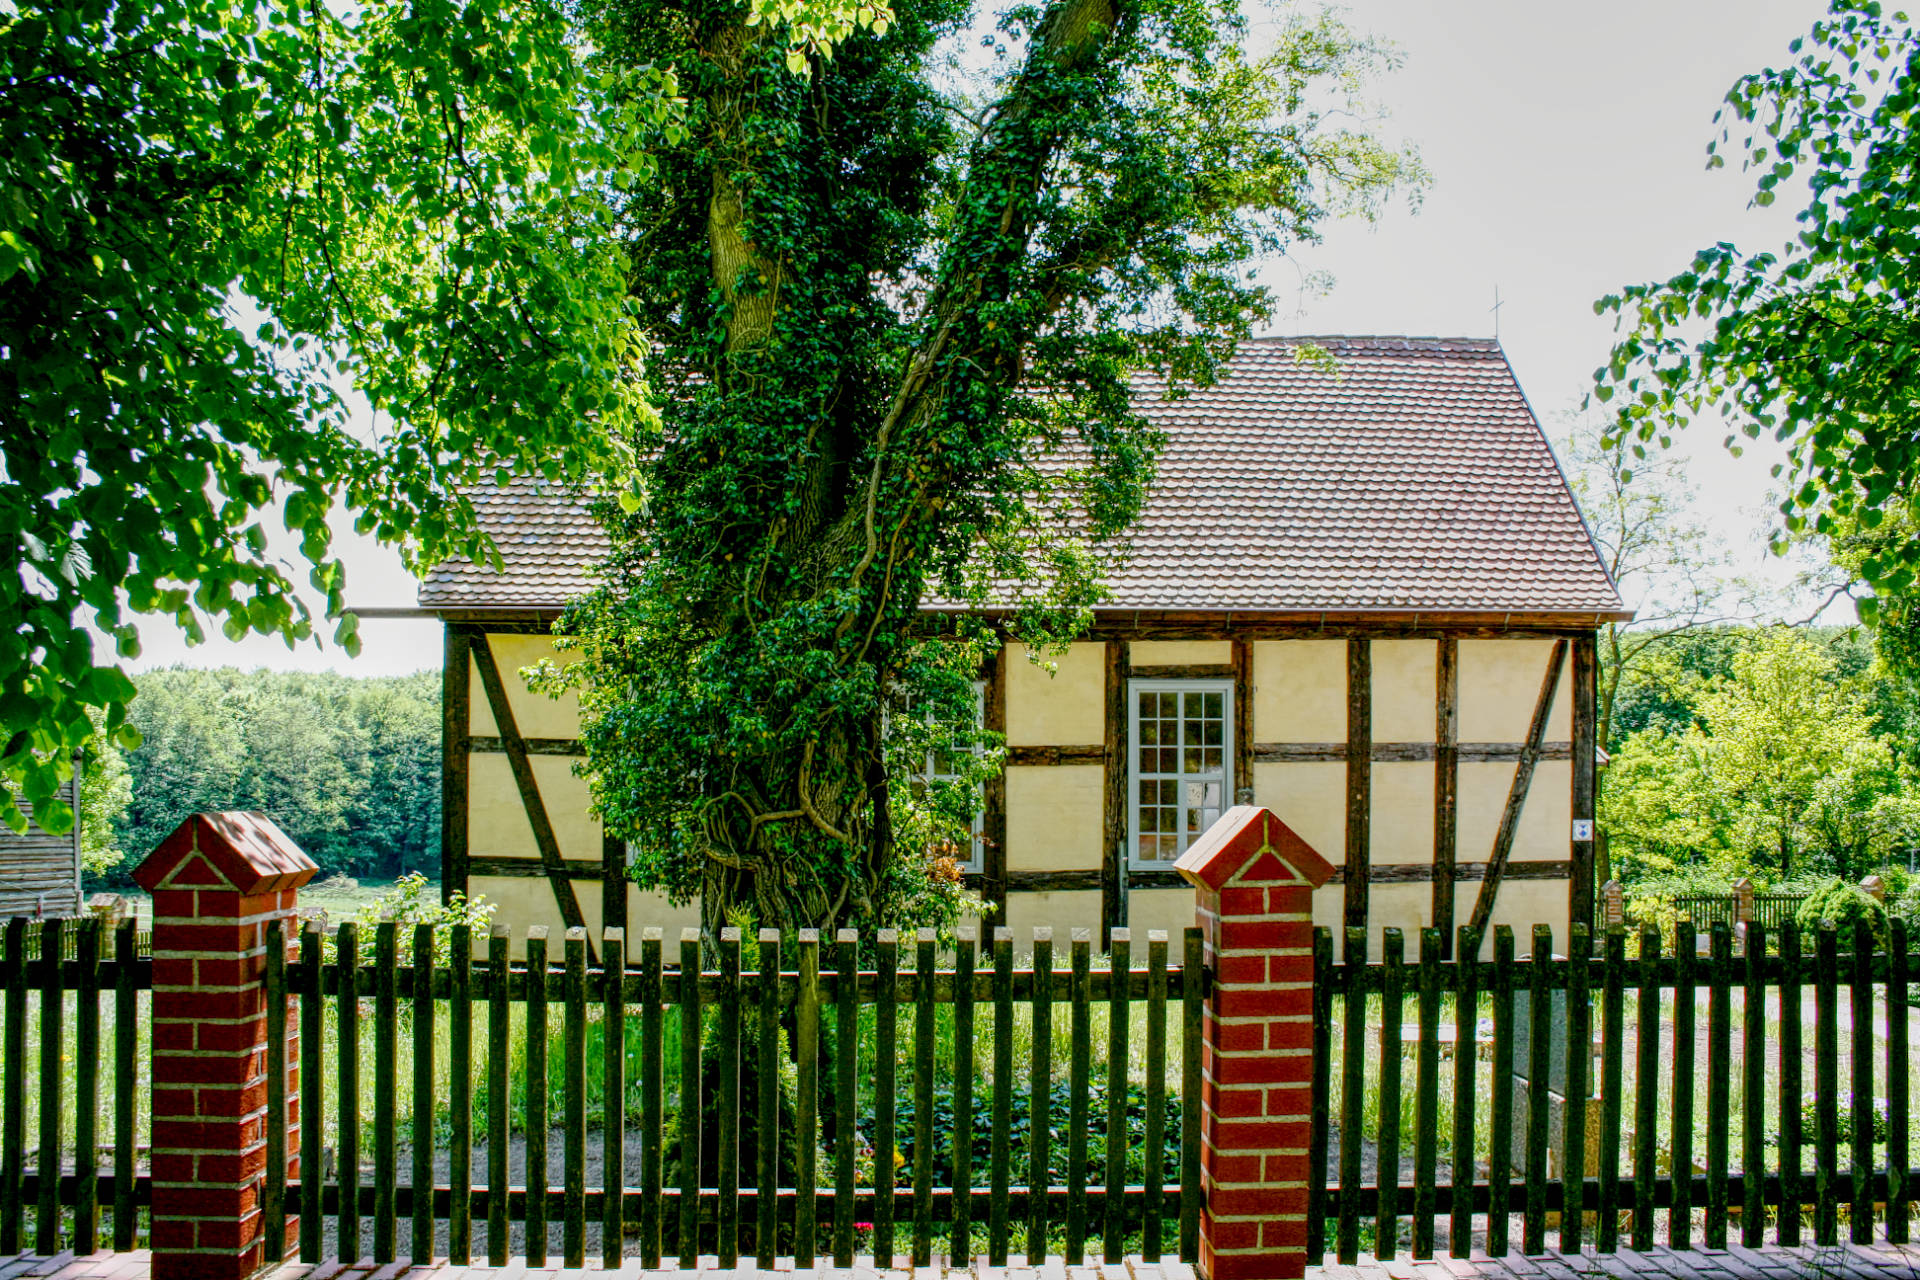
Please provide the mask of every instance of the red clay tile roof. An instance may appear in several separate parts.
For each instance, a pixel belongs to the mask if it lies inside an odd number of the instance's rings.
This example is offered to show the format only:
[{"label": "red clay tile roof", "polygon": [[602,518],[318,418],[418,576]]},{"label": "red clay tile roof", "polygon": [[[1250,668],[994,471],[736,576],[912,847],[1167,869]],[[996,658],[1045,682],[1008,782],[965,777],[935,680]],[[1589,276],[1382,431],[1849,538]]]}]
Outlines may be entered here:
[{"label": "red clay tile roof", "polygon": [[[1244,344],[1219,383],[1169,403],[1142,384],[1143,409],[1166,434],[1167,444],[1145,511],[1132,533],[1133,557],[1109,574],[1110,610],[1160,610],[1619,613],[1623,609],[1543,434],[1495,341],[1478,339],[1332,338],[1261,339]],[[507,566],[503,575],[461,560],[440,566],[421,584],[419,604],[432,610],[557,608],[576,591],[605,543],[589,516],[562,491],[523,479],[475,498]],[[1296,357],[1308,342],[1333,355],[1335,370]]]}]

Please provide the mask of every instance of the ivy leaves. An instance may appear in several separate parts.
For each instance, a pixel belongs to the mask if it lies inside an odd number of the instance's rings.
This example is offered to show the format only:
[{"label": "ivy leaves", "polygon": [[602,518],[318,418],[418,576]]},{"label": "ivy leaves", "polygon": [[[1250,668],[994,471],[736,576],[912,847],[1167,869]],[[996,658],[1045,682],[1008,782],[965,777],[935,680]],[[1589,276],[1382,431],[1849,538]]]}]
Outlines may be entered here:
[{"label": "ivy leaves", "polygon": [[1725,241],[1699,251],[1687,270],[1664,282],[1633,287],[1595,303],[1597,312],[1617,314],[1626,333],[1597,377],[1596,396],[1617,404],[1618,430],[1643,450],[1714,409],[1728,422],[1727,446],[1767,434],[1787,445],[1788,461],[1775,472],[1782,489],[1780,542],[1810,534],[1851,545],[1851,569],[1884,596],[1910,592],[1920,569],[1920,539],[1859,539],[1890,520],[1909,530],[1920,507],[1920,408],[1911,391],[1920,354],[1920,146],[1913,129],[1920,102],[1920,40],[1904,16],[1864,0],[1834,0],[1827,16],[1792,46],[1788,64],[1742,78],[1727,94],[1722,138],[1708,149],[1712,166],[1736,159],[1756,178],[1755,204],[1765,206],[1804,183],[1798,233],[1779,253],[1747,253]]},{"label": "ivy leaves", "polygon": [[[639,66],[603,82],[587,78],[565,15],[549,1],[376,0],[347,9],[277,0],[42,0],[0,16],[0,539],[18,570],[0,577],[0,778],[56,828],[67,819],[49,800],[98,707],[104,731],[131,745],[124,709],[133,689],[111,659],[138,653],[133,614],[166,615],[196,640],[208,626],[308,640],[324,618],[349,652],[358,642],[327,520],[337,504],[417,567],[454,552],[490,556],[465,492],[500,475],[532,469],[563,483],[630,472],[627,438],[642,420],[636,345],[605,192],[647,176],[635,129],[666,127],[679,110],[670,74]],[[298,554],[291,562],[273,553],[266,525],[277,502]],[[342,389],[352,385],[375,408],[371,431],[350,421]]]}]

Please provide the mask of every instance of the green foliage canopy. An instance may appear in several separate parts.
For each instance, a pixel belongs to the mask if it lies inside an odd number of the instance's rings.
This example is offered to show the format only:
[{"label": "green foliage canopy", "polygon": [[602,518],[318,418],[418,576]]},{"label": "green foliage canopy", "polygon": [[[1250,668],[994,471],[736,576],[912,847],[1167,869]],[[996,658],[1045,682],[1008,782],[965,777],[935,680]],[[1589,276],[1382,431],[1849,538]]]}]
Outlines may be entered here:
[{"label": "green foliage canopy", "polygon": [[1753,634],[1732,656],[1730,676],[1696,684],[1691,700],[1697,720],[1678,728],[1657,725],[1634,734],[1609,762],[1600,808],[1620,877],[1626,881],[1704,862],[1730,877],[1748,873],[1760,880],[1782,880],[1813,871],[1853,881],[1888,857],[1920,844],[1920,780],[1890,737],[1878,731],[1859,679],[1840,679],[1834,659],[1801,633],[1772,628]]},{"label": "green foliage canopy", "polygon": [[[672,78],[635,66],[617,82],[587,76],[556,0],[361,0],[346,6],[281,0],[28,0],[0,9],[0,547],[12,565],[0,578],[0,782],[58,825],[65,812],[46,803],[74,751],[94,733],[89,711],[125,746],[130,679],[94,646],[104,632],[124,658],[137,654],[134,614],[168,616],[193,639],[212,621],[228,634],[312,635],[311,589],[349,652],[357,645],[326,517],[338,500],[415,566],[455,553],[490,556],[463,491],[509,472],[535,470],[563,482],[624,474],[623,434],[639,413],[635,342],[604,192],[645,165],[623,149],[632,124],[671,116]],[[269,546],[264,517],[277,502],[307,570],[304,585]],[[349,420],[347,386],[372,404],[372,425]]]},{"label": "green foliage canopy", "polygon": [[[962,0],[912,0],[804,58],[731,0],[597,0],[587,12],[608,66],[674,65],[687,113],[646,142],[658,176],[625,205],[633,286],[664,431],[646,454],[644,499],[604,510],[616,544],[597,588],[561,619],[581,658],[547,678],[580,691],[588,778],[607,829],[635,844],[639,879],[706,902],[710,920],[745,902],[762,925],[913,924],[908,904],[939,897],[936,849],[909,831],[929,747],[992,761],[974,724],[972,681],[1002,632],[965,612],[1000,605],[994,622],[1043,645],[1072,635],[1099,594],[1099,556],[1138,513],[1159,441],[1130,405],[1133,387],[1206,379],[1269,306],[1245,264],[1311,237],[1329,215],[1369,211],[1418,166],[1356,126],[1354,88],[1391,57],[1332,17],[1285,10],[1266,53],[1249,52],[1248,25],[1234,0],[1049,0],[981,13]],[[908,721],[960,727],[937,744],[897,730]],[[933,644],[923,606],[939,602],[950,634]]]},{"label": "green foliage canopy", "polygon": [[[1920,405],[1911,392],[1920,337],[1920,144],[1912,127],[1920,98],[1920,40],[1904,16],[1872,0],[1833,0],[1828,15],[1792,46],[1790,63],[1741,78],[1730,90],[1720,116],[1728,128],[1709,152],[1716,167],[1732,154],[1758,175],[1755,204],[1769,206],[1797,179],[1808,191],[1797,234],[1780,252],[1748,253],[1725,241],[1698,252],[1685,272],[1599,300],[1595,310],[1618,314],[1626,332],[1597,376],[1599,398],[1618,401],[1618,431],[1634,440],[1637,453],[1715,407],[1729,420],[1728,446],[1769,433],[1789,448],[1778,475],[1783,488],[1781,541],[1808,531],[1836,538],[1896,522],[1905,532],[1862,548],[1852,567],[1877,592],[1896,597],[1915,587],[1920,541],[1912,533],[1920,499]],[[1861,612],[1871,621],[1875,601],[1865,600]],[[1735,126],[1749,131],[1731,147]]]}]

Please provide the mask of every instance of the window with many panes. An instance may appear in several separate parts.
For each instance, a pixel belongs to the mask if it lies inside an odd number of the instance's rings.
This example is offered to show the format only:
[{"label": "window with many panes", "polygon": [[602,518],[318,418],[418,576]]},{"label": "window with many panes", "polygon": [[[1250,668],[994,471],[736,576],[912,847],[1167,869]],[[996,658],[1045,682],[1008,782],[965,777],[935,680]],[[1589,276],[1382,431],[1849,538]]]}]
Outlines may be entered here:
[{"label": "window with many panes", "polygon": [[1130,682],[1130,849],[1132,866],[1144,869],[1167,867],[1226,810],[1231,799],[1232,685],[1230,681],[1191,680],[1137,680]]},{"label": "window with many panes", "polygon": [[[976,797],[971,836],[968,847],[958,859],[964,872],[977,874],[983,870],[983,816],[984,794]],[[940,751],[929,751],[922,775],[928,782],[953,782],[961,775],[963,763],[952,754]],[[975,695],[973,728],[978,729],[984,722],[985,684],[977,681],[974,687]],[[979,754],[977,747],[972,754]]]}]

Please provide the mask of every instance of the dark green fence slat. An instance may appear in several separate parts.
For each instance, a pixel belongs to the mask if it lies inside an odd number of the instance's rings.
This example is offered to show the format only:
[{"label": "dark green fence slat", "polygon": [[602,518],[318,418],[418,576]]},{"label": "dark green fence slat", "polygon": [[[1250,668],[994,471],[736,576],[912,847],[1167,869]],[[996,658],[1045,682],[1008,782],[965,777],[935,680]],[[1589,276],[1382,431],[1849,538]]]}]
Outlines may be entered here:
[{"label": "dark green fence slat", "polygon": [[[1311,1013],[1312,1053],[1309,1088],[1307,1257],[1311,1260],[1322,1259],[1327,1251],[1327,1164],[1330,1141],[1332,1030],[1333,941],[1330,928],[1315,927],[1312,937],[1314,972]],[[1182,1095],[1182,1115],[1188,1110],[1187,1095]]]},{"label": "dark green fence slat", "polygon": [[1816,1073],[1815,1243],[1824,1246],[1836,1245],[1838,1193],[1835,1176],[1838,1158],[1837,1092],[1838,1088],[1838,1037],[1836,1021],[1837,939],[1833,921],[1822,921],[1817,933],[1816,996],[1817,1009],[1815,1058]]},{"label": "dark green fence slat", "polygon": [[1547,1162],[1550,1096],[1546,1083],[1549,1079],[1551,1056],[1552,993],[1548,982],[1551,974],[1552,938],[1550,926],[1538,923],[1532,930],[1532,948],[1528,963],[1529,991],[1528,1001],[1529,1043],[1527,1082],[1525,1209],[1523,1220],[1523,1252],[1531,1256],[1545,1251]]},{"label": "dark green fence slat", "polygon": [[431,991],[435,961],[433,925],[417,924],[413,933],[412,1039],[411,1172],[412,1205],[410,1257],[421,1260],[435,1256],[435,1221],[430,1190],[436,1182],[433,1160],[434,1112],[438,1096],[434,1076],[435,1002]]},{"label": "dark green fence slat", "polygon": [[1146,1200],[1142,1226],[1142,1253],[1145,1263],[1158,1264],[1162,1255],[1162,1219],[1164,1196],[1164,1129],[1166,1057],[1166,1023],[1168,940],[1164,930],[1148,931],[1148,983],[1145,1059],[1146,1079],[1145,1099],[1146,1113],[1143,1138],[1143,1188]]},{"label": "dark green fence slat", "polygon": [[63,1064],[65,991],[60,976],[65,921],[57,917],[42,922],[40,935],[39,1066],[39,1102],[38,1205],[36,1218],[35,1251],[46,1257],[59,1252],[61,1219],[58,1175],[62,1162],[63,1110],[63,1085],[67,1075]]},{"label": "dark green fence slat", "polygon": [[1367,932],[1364,928],[1349,928],[1346,932],[1342,966],[1352,977],[1345,995],[1343,1038],[1340,1143],[1340,1205],[1335,1248],[1340,1263],[1351,1266],[1357,1262],[1359,1249],[1359,1222],[1358,1196],[1349,1193],[1360,1186],[1361,1173],[1366,995],[1358,977],[1366,962]]},{"label": "dark green fence slat", "polygon": [[525,1226],[526,1252],[529,1266],[545,1267],[549,1246],[548,1211],[550,1118],[548,980],[550,935],[547,925],[530,926],[526,945],[527,973],[526,1127],[529,1139],[526,1149],[524,1182],[528,1190]]},{"label": "dark green fence slat", "polygon": [[1851,1137],[1852,1203],[1850,1217],[1851,1242],[1866,1245],[1873,1241],[1874,1201],[1872,1186],[1874,1168],[1873,1001],[1872,974],[1875,942],[1871,929],[1857,924],[1853,931],[1853,961],[1850,984],[1851,1006]]},{"label": "dark green fence slat", "polygon": [[[757,1074],[757,1114],[755,1118],[758,1198],[755,1240],[757,1265],[763,1270],[772,1270],[778,1253],[779,1125],[780,1021],[784,1010],[779,997],[781,935],[778,929],[764,928],[759,931],[760,984]],[[891,1186],[892,1160],[876,1160],[876,1178],[880,1164],[887,1165],[887,1186]],[[879,1210],[891,1231],[891,1204]],[[890,1128],[887,1139],[876,1149],[890,1152],[893,1147]]]},{"label": "dark green fence slat", "polygon": [[1504,1257],[1509,1250],[1512,1167],[1512,1132],[1514,1031],[1513,977],[1515,949],[1514,935],[1510,926],[1495,925],[1494,956],[1492,1006],[1493,1036],[1489,1117],[1490,1135],[1488,1154],[1490,1201],[1486,1235],[1486,1250],[1492,1257]]},{"label": "dark green fence slat", "polygon": [[344,1262],[358,1261],[362,1252],[359,1186],[360,1172],[358,962],[358,925],[350,919],[339,926],[335,939],[337,972],[337,1143],[336,1183],[339,1189],[336,1256]]},{"label": "dark green fence slat", "polygon": [[[450,934],[451,962],[448,1009],[449,1029],[449,1107],[451,1124],[450,1155],[449,1262],[457,1266],[470,1265],[472,1244],[471,1197],[472,1169],[472,1085],[473,1063],[472,1028],[472,926],[463,923],[452,926]],[[543,1143],[529,1143],[529,1178],[533,1151],[537,1148],[545,1159]],[[529,1132],[545,1132],[531,1127]]]},{"label": "dark green fence slat", "polygon": [[1415,1152],[1414,1189],[1412,1206],[1411,1255],[1417,1259],[1429,1259],[1433,1253],[1439,1126],[1439,1026],[1443,941],[1441,930],[1428,928],[1420,930],[1420,962],[1417,1011],[1419,1034],[1416,1065]]},{"label": "dark green fence slat", "polygon": [[[1035,928],[1033,936],[1033,959],[1034,981],[1031,998],[1031,1031],[1032,1053],[1029,1086],[1029,1149],[1028,1186],[1036,1190],[1050,1186],[1051,1064],[1053,995],[1053,948],[1051,927]],[[1037,1194],[1031,1196],[1026,1251],[1028,1268],[1038,1267],[1045,1258],[1048,1221],[1046,1196]]]},{"label": "dark green fence slat", "polygon": [[[137,996],[135,987],[136,921],[130,918],[119,922],[115,930],[115,1093],[113,1250],[126,1253],[136,1247],[135,1162],[136,1101],[141,1092],[133,1086],[138,1078]],[[286,1163],[281,1161],[283,1204]],[[275,1239],[284,1242],[284,1230]],[[285,951],[280,954],[284,969]]]},{"label": "dark green fence slat", "polygon": [[586,1222],[585,1189],[586,1116],[585,1085],[587,980],[587,942],[584,928],[576,926],[565,931],[565,991],[564,1036],[566,1060],[564,1071],[563,1267],[578,1268],[585,1266]]},{"label": "dark green fence slat", "polygon": [[398,971],[397,922],[384,918],[375,925],[375,1039],[374,1158],[375,1198],[373,1249],[375,1263],[385,1266],[397,1257],[397,1164],[396,1123],[398,1007],[397,975]]},{"label": "dark green fence slat", "polygon": [[[1453,1189],[1449,1223],[1449,1254],[1462,1259],[1471,1254],[1478,1062],[1479,994],[1477,984],[1480,935],[1468,926],[1458,927],[1455,954],[1460,961],[1454,971],[1456,978],[1454,1073],[1454,1120],[1450,1177]],[[1324,1166],[1324,1150],[1319,1157]]]},{"label": "dark green fence slat", "polygon": [[1654,1247],[1654,1224],[1657,1105],[1660,1056],[1660,988],[1654,977],[1660,957],[1660,934],[1650,923],[1639,931],[1640,961],[1638,968],[1638,1010],[1636,1030],[1634,1201],[1630,1239],[1633,1249],[1644,1252]]},{"label": "dark green fence slat", "polygon": [[[699,1195],[702,1160],[701,1137],[701,1050],[702,1021],[699,977],[702,971],[699,930],[689,927],[682,930],[680,940],[679,1004],[680,1026],[680,1088],[677,1100],[680,1138],[680,1195],[677,1252],[681,1270],[697,1269],[699,1249]],[[800,1137],[810,1147],[814,1139],[814,1129],[804,1126]],[[815,1054],[803,1051],[803,1071]],[[810,1201],[802,1206],[803,1214],[812,1208]],[[817,974],[817,945],[814,954]]]},{"label": "dark green fence slat", "polygon": [[1590,933],[1584,921],[1570,925],[1567,963],[1566,1042],[1562,1172],[1566,1201],[1574,1211],[1562,1211],[1560,1249],[1565,1254],[1578,1254],[1582,1247],[1584,1216],[1588,1114],[1587,1104],[1592,1055],[1590,961],[1592,952]]},{"label": "dark green fence slat", "polygon": [[972,1089],[974,1078],[974,981],[977,932],[969,926],[957,930],[953,1020],[954,1030],[952,1159],[954,1197],[952,1201],[951,1265],[966,1267],[972,1258],[971,1238],[972,1166]]},{"label": "dark green fence slat", "polygon": [[[505,1268],[511,1255],[507,1198],[496,1191],[509,1185],[509,1088],[512,1077],[509,1067],[512,1009],[509,999],[510,937],[508,925],[498,922],[489,928],[487,958],[489,986],[487,1025],[486,1120],[488,1209],[487,1214],[487,1249],[490,1267]],[[530,1132],[525,1135],[528,1141],[542,1140],[543,1136]]]},{"label": "dark green fence slat", "polygon": [[301,994],[301,1156],[300,1261],[315,1265],[321,1261],[323,1242],[324,1119],[325,1097],[323,1070],[323,936],[318,922],[309,920],[301,932],[300,988]]},{"label": "dark green fence slat", "polygon": [[845,1268],[853,1265],[855,1174],[855,1131],[857,1107],[858,1012],[856,986],[857,977],[857,933],[849,928],[837,931],[835,950],[836,988],[835,1043],[837,1073],[834,1092],[835,1183],[833,1213],[833,1249],[835,1266]]},{"label": "dark green fence slat", "polygon": [[26,920],[17,916],[7,922],[5,1025],[3,1102],[4,1118],[0,1120],[0,1138],[4,1139],[4,1154],[0,1156],[0,1254],[13,1255],[22,1252],[25,1117],[27,970]]},{"label": "dark green fence slat", "polygon": [[[616,1271],[621,1267],[626,1227],[624,1207],[626,1103],[626,1005],[623,992],[626,969],[626,935],[623,927],[605,928],[602,947],[603,1041],[602,1070],[603,1084],[602,1141],[603,1204],[601,1225],[603,1270]],[[737,962],[738,934],[734,941]]]},{"label": "dark green fence slat", "polygon": [[[1124,1251],[1126,1208],[1123,1192],[1126,1182],[1127,1148],[1126,1099],[1130,1045],[1130,983],[1116,980],[1110,987],[1105,1168],[1107,1197],[1103,1238],[1103,1260],[1110,1265],[1121,1261]],[[1131,973],[1130,931],[1122,926],[1110,930],[1110,967],[1115,976]]]},{"label": "dark green fence slat", "polygon": [[[795,1047],[797,1074],[795,1109],[796,1216],[794,1257],[797,1267],[813,1267],[818,1253],[816,1229],[818,1214],[816,1170],[819,1036],[819,931],[804,928],[798,933],[799,970]],[[931,1089],[925,1089],[925,1119],[931,1123]],[[926,1149],[917,1145],[915,1155],[917,1174]],[[932,1028],[929,1024],[924,1031],[931,1046]],[[683,1268],[694,1264],[683,1260]],[[929,1003],[928,1024],[932,1021]]]},{"label": "dark green fence slat", "polygon": [[1698,961],[1695,928],[1689,919],[1676,923],[1672,1085],[1670,1109],[1670,1166],[1675,1175],[1673,1198],[1668,1221],[1668,1243],[1673,1249],[1690,1249],[1694,1136],[1696,987]]},{"label": "dark green fence slat", "polygon": [[1909,1154],[1910,1080],[1908,1019],[1905,1013],[1909,988],[1907,921],[1896,915],[1889,920],[1889,947],[1886,998],[1888,1013],[1888,1032],[1886,1048],[1886,1068],[1889,1098],[1887,1156],[1889,1169],[1886,1230],[1889,1243],[1902,1244],[1909,1242]]},{"label": "dark green fence slat", "polygon": [[1200,1107],[1186,1100],[1201,1097],[1201,1052],[1203,1025],[1204,940],[1199,928],[1190,925],[1183,934],[1182,987],[1182,1056],[1180,1261],[1192,1266],[1199,1258],[1199,1230],[1202,1200],[1200,1145],[1201,1140]]},{"label": "dark green fence slat", "polygon": [[1090,1049],[1090,982],[1091,940],[1089,930],[1074,929],[1071,940],[1069,1109],[1067,1186],[1068,1190],[1066,1238],[1064,1258],[1069,1267],[1084,1264],[1086,1229],[1086,1168],[1088,1152]]},{"label": "dark green fence slat", "polygon": [[1801,1239],[1801,1208],[1804,1196],[1802,1172],[1802,1123],[1804,1100],[1802,1073],[1802,1019],[1793,1013],[1801,1008],[1799,975],[1801,955],[1800,933],[1795,921],[1788,919],[1780,925],[1779,951],[1781,959],[1779,1042],[1777,1048],[1778,1098],[1776,1112],[1779,1132],[1778,1153],[1780,1168],[1781,1199],[1776,1228],[1776,1242],[1785,1247],[1797,1247]]},{"label": "dark green fence slat", "polygon": [[1623,1115],[1624,1033],[1625,930],[1620,926],[1609,926],[1603,938],[1602,1021],[1602,1045],[1600,1131],[1598,1139],[1598,1214],[1595,1245],[1601,1253],[1615,1253],[1619,1246],[1620,1176]]},{"label": "dark green fence slat", "polygon": [[[75,1196],[73,1212],[73,1251],[78,1255],[89,1255],[98,1251],[98,1134],[100,1039],[99,1017],[100,1003],[99,953],[102,922],[96,917],[79,921],[75,952],[77,964],[74,1073],[75,1085]],[[274,1127],[270,1105],[267,1126]],[[267,995],[271,1006],[271,988]]]},{"label": "dark green fence slat", "polygon": [[1731,1105],[1731,1031],[1730,990],[1732,959],[1730,927],[1722,920],[1710,925],[1706,1202],[1703,1237],[1707,1249],[1725,1249],[1727,1237],[1727,1181],[1730,1153]]},{"label": "dark green fence slat", "polygon": [[1389,926],[1382,931],[1382,979],[1377,1154],[1378,1168],[1384,1172],[1379,1178],[1375,1230],[1375,1257],[1391,1261],[1397,1253],[1402,1088],[1405,944],[1403,930]]},{"label": "dark green fence slat", "polygon": [[[721,987],[714,1052],[717,1081],[716,1172],[718,1232],[716,1251],[721,1268],[732,1269],[738,1265],[740,1224],[740,1123],[741,1119],[740,1072],[742,1005],[741,972],[742,935],[738,927],[726,926],[720,931],[719,960]],[[617,1270],[618,1254],[614,1254],[609,1265]]]},{"label": "dark green fence slat", "polygon": [[1743,1199],[1741,1210],[1741,1236],[1743,1248],[1759,1248],[1763,1243],[1765,1206],[1764,1193],[1765,1003],[1767,992],[1761,976],[1765,952],[1765,928],[1756,922],[1743,927],[1742,1060],[1742,1142],[1741,1159]]},{"label": "dark green fence slat", "polygon": [[996,926],[992,942],[994,1034],[993,1051],[993,1089],[990,1160],[990,1198],[988,1244],[989,1264],[996,1267],[1007,1265],[1010,1233],[1008,1215],[1010,1180],[1013,1061],[1012,930]]},{"label": "dark green fence slat", "polygon": [[897,1013],[898,933],[893,929],[880,929],[876,936],[877,990],[875,1016],[874,1145],[874,1183],[875,1197],[873,1250],[878,1270],[891,1269],[895,1255],[895,1190],[896,1168],[893,1156],[898,1147],[896,1098],[898,1055]]},{"label": "dark green fence slat", "polygon": [[912,1257],[914,1267],[930,1265],[932,1230],[933,1111],[936,1031],[935,1015],[935,931],[923,927],[916,934],[915,1097],[913,1155],[913,1207],[914,1217]]},{"label": "dark green fence slat", "polygon": [[663,1116],[663,1021],[662,930],[658,927],[645,927],[642,932],[641,955],[641,1198],[639,1213],[641,1263],[646,1270],[658,1269],[661,1260],[664,1123]]}]

